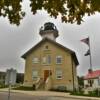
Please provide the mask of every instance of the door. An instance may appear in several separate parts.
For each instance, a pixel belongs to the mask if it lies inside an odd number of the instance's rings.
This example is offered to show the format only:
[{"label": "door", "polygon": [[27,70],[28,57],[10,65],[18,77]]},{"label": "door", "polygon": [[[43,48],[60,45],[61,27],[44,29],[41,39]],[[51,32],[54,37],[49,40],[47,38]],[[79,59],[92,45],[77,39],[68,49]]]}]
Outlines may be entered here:
[{"label": "door", "polygon": [[44,81],[46,81],[46,80],[50,74],[50,70],[44,70]]}]

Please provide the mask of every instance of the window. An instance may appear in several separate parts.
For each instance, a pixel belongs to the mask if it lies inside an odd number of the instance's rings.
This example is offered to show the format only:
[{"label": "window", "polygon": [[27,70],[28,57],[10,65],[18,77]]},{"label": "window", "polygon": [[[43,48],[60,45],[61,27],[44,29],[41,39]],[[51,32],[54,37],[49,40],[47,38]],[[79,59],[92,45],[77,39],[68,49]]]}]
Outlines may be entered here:
[{"label": "window", "polygon": [[51,56],[49,54],[47,57],[47,64],[51,64]]},{"label": "window", "polygon": [[43,57],[43,64],[46,64],[46,57]]},{"label": "window", "polygon": [[51,56],[49,55],[45,56],[47,57],[43,57],[43,64],[51,64]]},{"label": "window", "polygon": [[39,63],[39,59],[36,57],[33,58],[33,63]]},{"label": "window", "polygon": [[62,62],[62,56],[57,56],[56,59],[56,64],[61,64]]},{"label": "window", "polygon": [[45,49],[48,49],[48,46],[45,46]]},{"label": "window", "polygon": [[62,70],[58,69],[56,71],[56,79],[62,79]]},{"label": "window", "polygon": [[44,50],[47,51],[49,50],[49,46],[47,44],[45,47],[44,45]]},{"label": "window", "polygon": [[92,86],[94,81],[91,79],[89,79],[88,82],[90,86]]},{"label": "window", "polygon": [[32,74],[32,78],[33,80],[37,80],[38,76],[38,71],[37,70],[33,70]]}]

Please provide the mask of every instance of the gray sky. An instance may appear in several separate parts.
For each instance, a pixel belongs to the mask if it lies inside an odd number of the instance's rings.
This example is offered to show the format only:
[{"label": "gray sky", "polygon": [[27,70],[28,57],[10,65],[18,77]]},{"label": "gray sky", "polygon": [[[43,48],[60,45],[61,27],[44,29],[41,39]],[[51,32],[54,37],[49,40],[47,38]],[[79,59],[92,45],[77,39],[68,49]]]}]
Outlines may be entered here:
[{"label": "gray sky", "polygon": [[10,25],[7,19],[0,17],[0,71],[4,71],[8,68],[14,67],[13,68],[17,69],[18,72],[24,72],[24,67],[25,63],[24,59],[21,58],[22,53],[23,54],[33,46],[41,40],[41,38],[39,35],[39,30],[42,25],[46,22],[53,22],[56,26],[59,31],[59,36],[57,40],[59,43],[69,48],[74,50],[76,53],[80,64],[77,68],[77,71],[78,75],[82,75],[86,74],[89,67],[89,56],[85,57],[84,55],[88,49],[88,46],[80,41],[80,40],[89,36],[90,37],[91,51],[92,55],[92,59],[93,69],[100,69],[100,60],[99,62],[100,56],[100,38],[100,14],[97,14],[93,16],[89,17],[84,17],[84,21],[81,25],[73,24],[66,24],[61,22],[59,16],[58,19],[54,19],[48,16],[48,15],[45,11],[41,11],[37,13],[34,17],[30,11],[30,9],[28,6],[29,2],[26,0],[25,0],[23,6],[24,4],[23,10],[25,10],[27,12],[25,17],[21,22],[20,26],[18,27],[14,25]]}]

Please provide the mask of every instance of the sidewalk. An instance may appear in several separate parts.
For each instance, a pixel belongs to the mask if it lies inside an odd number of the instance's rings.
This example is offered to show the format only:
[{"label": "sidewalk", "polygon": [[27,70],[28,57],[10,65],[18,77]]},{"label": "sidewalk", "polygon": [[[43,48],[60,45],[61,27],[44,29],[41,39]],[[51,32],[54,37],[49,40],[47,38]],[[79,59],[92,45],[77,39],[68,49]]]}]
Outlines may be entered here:
[{"label": "sidewalk", "polygon": [[[92,97],[79,96],[75,96],[68,94],[70,93],[59,92],[45,91],[27,91],[15,90],[11,90],[11,92],[18,93],[22,93],[30,95],[39,96],[52,96],[59,97],[70,98],[74,99],[73,98],[77,99],[86,100],[100,100],[100,98]],[[6,88],[4,89],[0,89],[0,92],[8,92],[8,89]]]}]

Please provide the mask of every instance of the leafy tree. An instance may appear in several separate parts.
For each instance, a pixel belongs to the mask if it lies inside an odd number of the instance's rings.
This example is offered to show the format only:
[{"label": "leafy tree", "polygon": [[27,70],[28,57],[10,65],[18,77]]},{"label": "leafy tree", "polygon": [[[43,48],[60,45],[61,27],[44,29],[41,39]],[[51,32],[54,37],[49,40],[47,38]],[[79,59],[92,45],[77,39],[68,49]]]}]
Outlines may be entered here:
[{"label": "leafy tree", "polygon": [[81,24],[83,16],[85,16],[87,13],[89,16],[95,14],[95,12],[100,12],[100,0],[29,0],[31,1],[30,8],[31,6],[31,10],[33,13],[34,14],[38,11],[36,10],[40,10],[43,9],[47,11],[50,16],[57,18],[58,15],[62,16],[61,17],[62,22],[68,23],[72,23],[77,22],[77,24]]},{"label": "leafy tree", "polygon": [[84,86],[84,77],[83,76],[81,77],[78,76],[78,82],[80,91]]},{"label": "leafy tree", "polygon": [[0,0],[0,16],[7,17],[12,25],[13,24],[19,25],[20,24],[20,20],[25,16],[25,12],[22,11],[21,6],[22,8],[21,4],[22,0]]},{"label": "leafy tree", "polygon": [[[31,10],[33,14],[33,15],[37,13],[38,10],[43,10],[43,9],[48,12],[48,14],[52,17],[56,18],[60,15],[62,22],[68,23],[72,23],[72,24],[76,22],[80,25],[83,20],[83,17],[86,15],[90,16],[91,15],[95,14],[95,12],[100,12],[100,0],[30,0],[30,4]],[[25,13],[22,11],[21,6],[22,6],[21,4],[22,0],[0,0],[0,16],[7,17],[9,20],[11,24],[15,24],[18,25],[20,24],[20,20],[25,16]],[[10,9],[11,8],[13,9]]]}]

